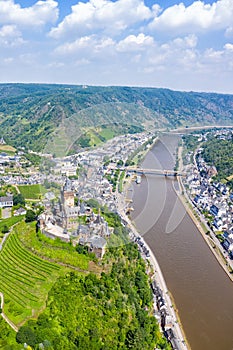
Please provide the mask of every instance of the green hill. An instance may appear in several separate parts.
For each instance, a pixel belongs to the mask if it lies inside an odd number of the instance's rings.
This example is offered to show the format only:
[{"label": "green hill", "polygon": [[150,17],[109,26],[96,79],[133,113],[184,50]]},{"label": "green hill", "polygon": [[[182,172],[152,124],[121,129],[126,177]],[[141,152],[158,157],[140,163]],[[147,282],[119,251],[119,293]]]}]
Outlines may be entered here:
[{"label": "green hill", "polygon": [[28,84],[0,84],[0,119],[1,134],[9,145],[25,147],[35,150],[51,150],[52,145],[55,150],[58,144],[67,150],[81,137],[87,132],[87,128],[101,128],[100,136],[104,128],[113,128],[115,133],[119,132],[119,128],[128,130],[132,125],[147,128],[173,128],[182,126],[205,125],[214,125],[218,124],[225,125],[233,124],[233,95],[216,94],[212,93],[180,92],[166,89],[125,87],[97,87],[91,86],[87,87],[64,85]]}]

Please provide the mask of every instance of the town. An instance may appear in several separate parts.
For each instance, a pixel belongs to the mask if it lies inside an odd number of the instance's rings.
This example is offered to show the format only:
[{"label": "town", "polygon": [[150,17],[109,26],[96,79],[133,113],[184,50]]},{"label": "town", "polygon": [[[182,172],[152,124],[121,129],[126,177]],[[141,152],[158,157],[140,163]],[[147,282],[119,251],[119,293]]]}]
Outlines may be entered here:
[{"label": "town", "polygon": [[[204,134],[196,134],[199,145],[194,152],[190,152],[186,154],[186,159],[189,164],[185,166],[185,171],[187,172],[187,176],[184,180],[185,190],[198,214],[200,219],[207,224],[210,233],[215,242],[219,243],[218,245],[224,256],[228,257],[229,264],[231,265],[229,259],[233,259],[233,194],[230,188],[224,183],[220,181],[216,181],[215,178],[218,172],[214,164],[208,165],[203,158],[202,154],[203,150],[203,145],[209,138],[216,138],[219,140],[229,140],[232,136],[232,130],[220,130],[222,131],[207,132]],[[193,161],[189,162],[192,157]]]},{"label": "town", "polygon": [[[120,170],[116,167],[131,161],[141,152],[147,150],[153,140],[152,133],[140,133],[142,134],[122,135],[109,141],[101,147],[95,149],[84,151],[74,155],[61,158],[52,159],[51,155],[46,154],[45,161],[50,160],[49,168],[42,172],[44,157],[42,163],[36,166],[25,157],[25,152],[21,150],[12,156],[3,151],[0,155],[1,163],[1,179],[3,194],[0,198],[0,207],[2,211],[2,218],[25,215],[27,210],[34,210],[40,207],[40,212],[38,216],[38,226],[44,234],[53,239],[58,238],[66,242],[72,241],[74,245],[79,244],[87,246],[90,252],[94,252],[97,258],[102,258],[107,244],[106,240],[113,231],[113,227],[108,227],[108,224],[101,215],[100,211],[95,214],[91,201],[96,203],[100,206],[104,207],[113,212],[118,213],[117,205],[117,193],[122,191],[123,183],[127,177],[132,175]],[[23,207],[14,202],[14,194],[24,195],[26,189],[26,201]],[[30,198],[30,189],[38,188],[37,198]],[[1,145],[6,144],[2,138]],[[28,154],[35,154],[29,150]]]},{"label": "town", "polygon": [[[1,192],[0,203],[2,219],[13,216],[17,218],[23,217],[32,210],[37,216],[37,229],[46,236],[53,239],[58,238],[65,242],[71,242],[75,246],[86,247],[88,252],[94,254],[97,259],[102,259],[106,251],[110,237],[114,231],[114,227],[109,224],[104,215],[105,210],[117,214],[126,228],[132,241],[136,243],[143,258],[155,271],[151,281],[151,287],[154,297],[154,315],[158,320],[161,330],[172,345],[174,349],[186,349],[186,345],[179,327],[176,316],[167,292],[167,288],[154,257],[145,241],[138,234],[127,215],[133,209],[130,200],[126,198],[127,186],[133,179],[139,186],[141,182],[140,175],[129,170],[135,168],[156,139],[157,135],[148,132],[138,134],[118,136],[97,148],[86,150],[81,150],[76,154],[59,158],[54,158],[50,155],[36,154],[27,150],[28,155],[41,157],[41,164],[33,164],[25,155],[25,150],[16,151],[14,155],[1,152]],[[200,218],[209,224],[209,230],[213,233],[221,248],[230,260],[233,254],[233,228],[232,224],[233,196],[228,186],[212,179],[218,172],[214,165],[207,165],[202,156],[202,145],[208,138],[208,132],[195,135],[199,143],[194,152],[188,152],[186,156],[187,164],[183,170],[186,175],[183,179],[185,190]],[[228,131],[214,131],[214,137],[227,138],[232,134]],[[25,197],[25,203],[15,202],[19,195]],[[33,189],[37,189],[37,193],[33,193]],[[0,143],[4,146],[3,138]]]},{"label": "town", "polygon": [[[33,175],[28,172],[27,176],[19,175],[15,176],[9,172],[8,162],[2,167],[8,172],[2,176],[2,185],[12,186],[19,191],[24,186],[41,186],[41,192],[35,201],[26,200],[25,206],[19,208],[24,216],[26,210],[41,208],[37,220],[37,228],[46,236],[54,239],[58,238],[65,242],[72,242],[72,244],[87,247],[89,253],[94,253],[97,259],[103,259],[110,236],[115,229],[109,225],[102,214],[101,208],[117,214],[121,219],[122,224],[128,232],[131,240],[136,243],[140,252],[148,267],[148,274],[153,274],[151,286],[154,297],[154,315],[158,321],[161,330],[172,345],[174,349],[187,349],[186,345],[167,291],[167,288],[158,264],[145,241],[138,234],[127,215],[130,203],[126,200],[122,185],[134,179],[137,184],[141,183],[140,176],[122,169],[122,165],[135,166],[157,138],[150,133],[119,136],[109,141],[101,147],[81,152],[75,155],[54,159],[48,173],[36,172],[33,165]],[[13,196],[6,192],[6,196],[0,198],[0,204],[4,211],[14,207]],[[20,168],[20,161],[24,162],[22,152],[17,164]],[[15,210],[12,215],[17,215]]]}]

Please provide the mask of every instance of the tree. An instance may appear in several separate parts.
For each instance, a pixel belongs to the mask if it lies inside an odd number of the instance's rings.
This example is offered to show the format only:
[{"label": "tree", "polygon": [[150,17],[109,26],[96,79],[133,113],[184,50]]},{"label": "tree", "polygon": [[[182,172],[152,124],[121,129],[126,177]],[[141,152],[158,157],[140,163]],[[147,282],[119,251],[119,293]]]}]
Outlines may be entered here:
[{"label": "tree", "polygon": [[9,229],[7,225],[4,225],[2,229],[2,233],[5,234],[5,233],[9,232]]},{"label": "tree", "polygon": [[35,221],[37,216],[35,212],[33,210],[29,209],[30,210],[27,210],[25,217],[25,222],[30,222]]},{"label": "tree", "polygon": [[37,345],[36,344],[36,336],[32,329],[30,327],[26,326],[22,326],[19,330],[16,336],[16,341],[19,343],[25,343],[31,346]]},{"label": "tree", "polygon": [[124,165],[124,164],[123,160],[119,160],[117,163],[118,168],[119,167]]},{"label": "tree", "polygon": [[92,198],[88,200],[87,199],[86,204],[92,208],[94,208],[98,209],[99,207],[99,203],[96,199]]},{"label": "tree", "polygon": [[18,193],[20,194],[15,194],[13,197],[13,205],[15,206],[19,204],[24,206],[25,204],[25,199],[22,194]]}]

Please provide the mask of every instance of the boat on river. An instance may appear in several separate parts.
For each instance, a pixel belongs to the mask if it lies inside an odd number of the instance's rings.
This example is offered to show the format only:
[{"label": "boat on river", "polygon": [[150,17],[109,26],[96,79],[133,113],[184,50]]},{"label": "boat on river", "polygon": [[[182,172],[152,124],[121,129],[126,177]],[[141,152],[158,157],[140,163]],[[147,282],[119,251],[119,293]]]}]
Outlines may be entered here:
[{"label": "boat on river", "polygon": [[136,183],[139,184],[141,183],[141,176],[139,174],[136,178]]}]

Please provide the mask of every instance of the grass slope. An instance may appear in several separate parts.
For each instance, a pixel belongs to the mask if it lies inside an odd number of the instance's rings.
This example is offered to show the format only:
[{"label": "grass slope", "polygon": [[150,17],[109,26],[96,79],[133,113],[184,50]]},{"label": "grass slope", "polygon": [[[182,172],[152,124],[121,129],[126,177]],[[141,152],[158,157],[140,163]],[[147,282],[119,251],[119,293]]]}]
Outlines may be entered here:
[{"label": "grass slope", "polygon": [[3,144],[5,145],[0,145],[0,153],[6,153],[10,155],[14,155],[16,151],[17,150],[13,147],[9,145]]},{"label": "grass slope", "polygon": [[2,236],[2,232],[1,234],[3,228],[5,227],[3,226],[7,226],[9,228],[20,221],[22,221],[23,220],[25,216],[23,215],[19,215],[21,216],[15,216],[8,218],[0,220],[0,237]]}]

